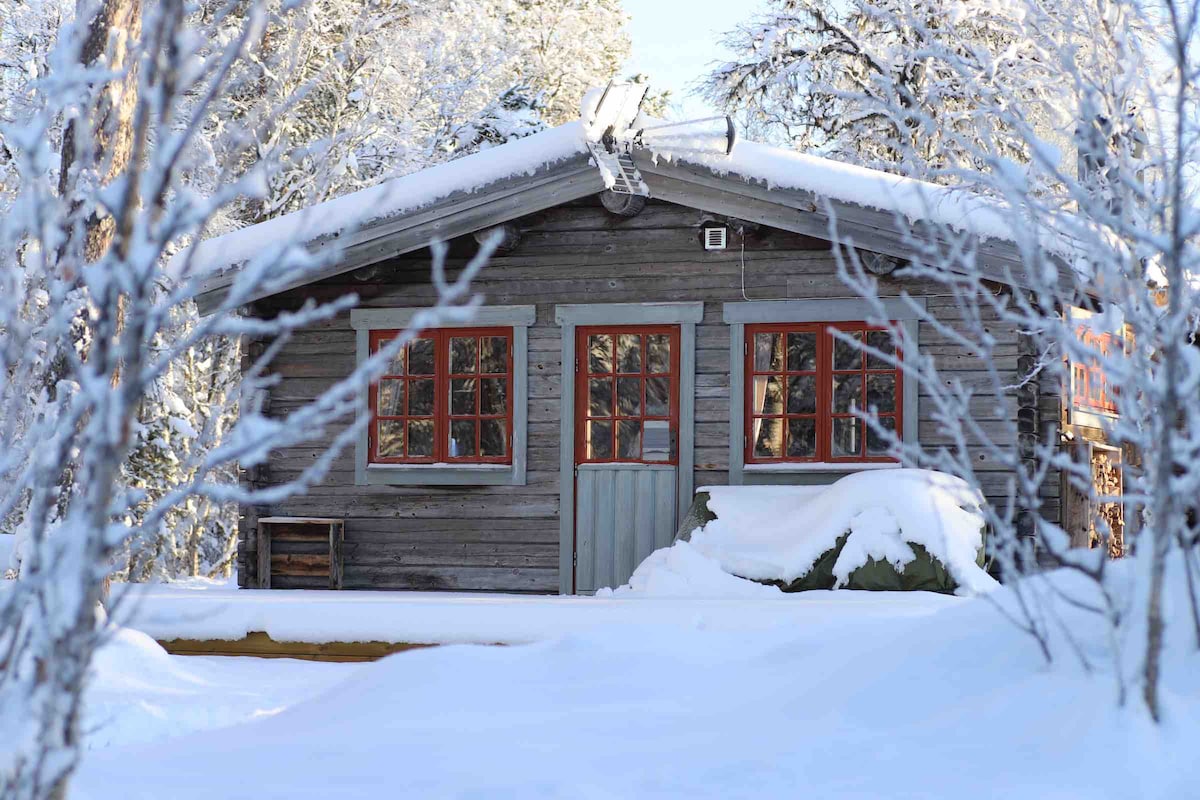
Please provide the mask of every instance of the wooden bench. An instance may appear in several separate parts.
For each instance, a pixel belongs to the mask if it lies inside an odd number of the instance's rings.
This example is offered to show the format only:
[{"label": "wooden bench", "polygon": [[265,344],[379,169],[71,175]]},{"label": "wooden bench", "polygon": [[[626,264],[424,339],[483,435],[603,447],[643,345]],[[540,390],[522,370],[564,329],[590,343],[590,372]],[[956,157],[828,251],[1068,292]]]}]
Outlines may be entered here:
[{"label": "wooden bench", "polygon": [[257,568],[259,588],[316,588],[341,589],[343,580],[343,560],[344,520],[328,518],[284,517],[262,517],[257,522]]}]

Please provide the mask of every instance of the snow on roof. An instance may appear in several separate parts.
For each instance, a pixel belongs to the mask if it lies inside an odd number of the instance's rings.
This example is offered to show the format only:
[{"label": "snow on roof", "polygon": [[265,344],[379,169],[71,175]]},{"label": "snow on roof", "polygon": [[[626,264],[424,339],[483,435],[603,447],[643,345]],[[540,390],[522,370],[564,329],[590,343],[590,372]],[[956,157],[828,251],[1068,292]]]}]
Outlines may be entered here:
[{"label": "snow on roof", "polygon": [[197,273],[215,272],[246,261],[271,243],[291,241],[311,242],[417,210],[458,192],[472,192],[496,181],[520,175],[531,175],[548,165],[588,153],[581,124],[575,121],[517,140],[383,182],[377,185],[201,242],[196,246],[192,264]]},{"label": "snow on roof", "polygon": [[[738,141],[731,154],[697,154],[690,149],[680,160],[706,167],[715,173],[762,181],[769,187],[806,191],[823,198],[900,215],[910,222],[924,220],[986,239],[1013,239],[1013,225],[1004,206],[960,187],[948,187],[782,148],[748,141]],[[669,161],[675,158],[668,149],[657,149],[654,156]]]}]

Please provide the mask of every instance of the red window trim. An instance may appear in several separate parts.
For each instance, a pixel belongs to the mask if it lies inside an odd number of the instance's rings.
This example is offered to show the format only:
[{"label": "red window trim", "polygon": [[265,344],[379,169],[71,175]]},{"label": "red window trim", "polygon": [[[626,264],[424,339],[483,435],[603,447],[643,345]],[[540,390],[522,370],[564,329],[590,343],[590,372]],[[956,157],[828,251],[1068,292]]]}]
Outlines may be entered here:
[{"label": "red window trim", "polygon": [[[1117,392],[1118,387],[1111,387],[1102,366],[1097,359],[1087,363],[1077,362],[1072,364],[1072,406],[1080,411],[1112,415],[1117,415],[1118,411],[1114,396]],[[1119,339],[1112,333],[1098,333],[1083,324],[1076,329],[1076,334],[1082,343],[1096,349],[1103,355],[1107,355]],[[1093,398],[1093,386],[1096,390]]]},{"label": "red window trim", "polygon": [[[575,464],[636,463],[659,465],[678,465],[678,453],[680,366],[680,329],[678,325],[600,325],[576,328],[576,351],[577,356],[575,417],[576,423]],[[589,394],[588,389],[589,377],[640,377],[643,393],[640,416],[619,416],[614,382],[613,415],[602,419],[612,419],[614,423],[613,457],[605,459],[587,458],[586,445]],[[643,345],[640,373],[617,373],[615,346],[613,373],[590,373],[586,343],[589,335],[608,334],[615,336],[622,334],[667,335],[671,343],[669,373],[647,373],[646,349]],[[618,421],[623,419],[654,420],[667,420],[672,443],[667,459],[657,460],[618,458],[615,431]],[[645,379],[649,377],[668,377],[670,389],[667,415],[645,415]]]},{"label": "red window trim", "polygon": [[[860,370],[833,370],[833,338],[830,329],[845,331],[887,331],[886,327],[867,324],[861,320],[833,323],[767,323],[746,325],[744,345],[744,464],[827,463],[896,463],[898,459],[884,455],[832,456],[832,420],[836,418],[856,418],[852,413],[832,412],[833,374],[893,374],[895,378],[895,411],[877,416],[894,418],[896,436],[904,437],[903,374],[900,370],[867,370],[865,359]],[[755,414],[753,407],[754,377],[758,375],[797,375],[813,374],[817,381],[816,414],[788,414],[785,388],[782,414]],[[793,372],[787,370],[786,351],[782,370],[757,371],[754,367],[754,336],[759,333],[785,334],[794,332],[817,333],[816,370]],[[781,419],[785,428],[783,454],[775,459],[755,456],[753,428],[756,417]],[[806,458],[786,456],[786,428],[788,418],[811,418],[816,420],[816,446],[814,456]],[[867,422],[863,422],[863,450],[866,445]],[[903,356],[897,347],[897,356]],[[864,379],[864,401],[866,388]]]},{"label": "red window trim", "polygon": [[[383,417],[382,419],[433,419],[433,455],[418,457],[379,457],[378,452],[378,403],[379,381],[370,385],[369,406],[371,417],[368,435],[368,464],[511,464],[513,451],[513,400],[514,396],[513,353],[514,338],[512,327],[468,327],[423,330],[415,339],[428,339],[434,341],[434,375],[421,377],[425,379],[432,377],[434,382],[433,415],[414,417],[408,415]],[[487,337],[503,337],[507,340],[505,374],[507,383],[505,415],[482,414],[480,404],[480,352],[476,353],[476,374],[449,374],[450,340],[457,337]],[[476,423],[476,454],[480,448],[481,428],[480,419],[501,419],[505,421],[505,456],[449,456],[447,452],[451,421],[473,419]],[[475,413],[469,415],[451,414],[449,400],[450,380],[463,377],[476,379],[476,396]],[[400,330],[370,330],[369,349],[373,355],[385,343],[400,335]],[[410,374],[406,355],[405,374],[401,376],[389,374],[381,376],[379,380],[402,379],[405,383],[405,400],[404,411],[408,411],[409,383],[414,377]],[[484,376],[500,377],[500,373],[483,373]]]}]

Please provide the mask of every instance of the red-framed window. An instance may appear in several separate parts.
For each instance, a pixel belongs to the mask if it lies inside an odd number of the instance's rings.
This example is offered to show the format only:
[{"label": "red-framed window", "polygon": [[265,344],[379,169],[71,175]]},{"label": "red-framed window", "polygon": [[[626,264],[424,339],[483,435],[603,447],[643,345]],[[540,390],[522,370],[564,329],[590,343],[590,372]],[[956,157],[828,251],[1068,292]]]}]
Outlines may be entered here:
[{"label": "red-framed window", "polygon": [[[511,327],[440,329],[423,332],[392,358],[386,373],[371,387],[370,400],[369,462],[374,463],[511,463],[512,441],[513,337]],[[399,334],[398,330],[377,330],[370,333],[370,350],[373,354]]]},{"label": "red-framed window", "polygon": [[896,355],[889,331],[859,322],[840,323],[763,324],[746,327],[746,463],[826,462],[883,462],[896,460],[888,455],[887,441],[855,414],[875,407],[878,421],[886,429],[902,434],[902,372],[886,360],[866,353],[854,344],[838,340],[830,331],[831,327],[881,352]]},{"label": "red-framed window", "polygon": [[576,352],[578,356],[576,394],[576,463],[603,463],[626,462],[674,464],[677,459],[676,436],[678,428],[679,375],[679,326],[596,326],[577,328]]},{"label": "red-framed window", "polygon": [[[1116,399],[1117,387],[1111,386],[1098,359],[1093,359],[1085,363],[1075,362],[1072,366],[1072,402],[1074,407],[1081,410],[1113,415],[1117,413]],[[1092,348],[1103,357],[1107,357],[1120,340],[1111,333],[1099,333],[1086,326],[1078,326],[1076,333],[1082,343]]]}]

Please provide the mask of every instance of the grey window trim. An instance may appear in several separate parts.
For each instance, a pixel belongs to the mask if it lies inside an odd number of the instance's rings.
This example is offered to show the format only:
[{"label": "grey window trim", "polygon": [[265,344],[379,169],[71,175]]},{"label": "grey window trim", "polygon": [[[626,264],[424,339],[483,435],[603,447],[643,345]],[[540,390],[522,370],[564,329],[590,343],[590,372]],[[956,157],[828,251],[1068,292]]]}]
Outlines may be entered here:
[{"label": "grey window trim", "polygon": [[[536,317],[536,307],[532,305],[520,305],[518,306],[483,306],[475,310],[473,317],[470,321],[449,323],[442,327],[449,327],[529,326],[534,324]],[[351,327],[356,330],[366,329],[373,330],[401,329],[411,323],[418,313],[429,311],[429,307],[413,307],[401,308],[386,308],[352,309],[351,314]]]},{"label": "grey window trim", "polygon": [[[723,317],[730,326],[730,383],[729,484],[784,482],[820,484],[828,483],[849,472],[859,471],[863,466],[855,463],[820,465],[798,463],[793,469],[774,465],[767,471],[744,464],[745,408],[745,325],[750,324],[857,321],[877,318],[868,302],[860,299],[741,302],[724,304]],[[921,311],[926,307],[925,298],[887,299],[883,302],[890,319],[901,322],[910,341],[917,342],[919,330],[918,314],[909,303],[915,303]],[[908,443],[917,443],[919,418],[917,381],[907,378],[903,383],[903,440]]]},{"label": "grey window trim", "polygon": [[[498,306],[479,308],[470,323],[455,323],[447,327],[511,326],[513,330],[513,428],[512,463],[505,465],[484,464],[472,465],[446,464],[369,464],[368,424],[362,420],[370,411],[364,408],[359,413],[361,428],[355,447],[355,484],[360,486],[377,485],[402,486],[472,486],[493,485],[526,486],[528,410],[528,327],[536,321],[535,306]],[[351,324],[356,331],[356,363],[362,363],[369,355],[370,330],[403,329],[422,308],[352,309]],[[369,391],[369,386],[363,386],[363,392]]]},{"label": "grey window trim", "polygon": [[560,525],[560,594],[571,594],[574,577],[574,491],[575,375],[574,371],[576,327],[583,325],[680,324],[680,356],[679,441],[677,483],[678,519],[682,520],[691,506],[694,486],[694,473],[696,324],[703,320],[704,302],[682,302],[678,303],[636,303],[556,305],[555,320],[561,327],[560,491],[559,515]]}]

